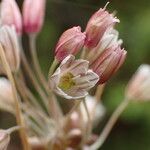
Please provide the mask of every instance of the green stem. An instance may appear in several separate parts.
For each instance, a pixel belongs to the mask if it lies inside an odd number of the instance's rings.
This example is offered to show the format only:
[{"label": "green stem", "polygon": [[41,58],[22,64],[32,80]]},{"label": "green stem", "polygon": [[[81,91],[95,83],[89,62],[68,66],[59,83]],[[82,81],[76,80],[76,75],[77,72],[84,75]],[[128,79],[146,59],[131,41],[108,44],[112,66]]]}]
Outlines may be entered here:
[{"label": "green stem", "polygon": [[113,127],[122,113],[128,105],[130,101],[128,99],[124,99],[126,100],[123,100],[121,104],[119,105],[110,118],[108,122],[102,132],[98,139],[90,148],[90,150],[96,150],[100,148],[101,148],[101,147],[107,138]]}]

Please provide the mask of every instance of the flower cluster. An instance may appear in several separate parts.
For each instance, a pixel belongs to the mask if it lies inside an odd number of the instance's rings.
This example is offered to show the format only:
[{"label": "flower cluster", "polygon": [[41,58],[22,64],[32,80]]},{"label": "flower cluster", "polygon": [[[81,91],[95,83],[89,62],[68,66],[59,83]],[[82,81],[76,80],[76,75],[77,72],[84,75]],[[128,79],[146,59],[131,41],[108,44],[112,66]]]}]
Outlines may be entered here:
[{"label": "flower cluster", "polygon": [[[7,130],[0,130],[0,149],[7,149],[10,139],[10,134],[12,131],[19,130],[23,148],[25,150],[47,149],[54,150],[74,150],[78,149],[87,150],[97,150],[105,140],[113,125],[130,100],[135,99],[142,99],[146,100],[150,99],[149,93],[150,79],[150,67],[147,65],[141,66],[127,87],[125,95],[127,100],[118,108],[104,129],[100,137],[92,132],[94,128],[102,118],[105,113],[105,108],[100,101],[102,93],[107,82],[121,67],[125,60],[127,52],[122,47],[122,40],[118,38],[119,34],[114,25],[120,21],[115,15],[108,12],[105,7],[100,9],[91,16],[83,33],[80,26],[70,28],[61,35],[55,48],[55,58],[49,70],[48,80],[40,67],[36,47],[36,37],[41,30],[44,22],[46,0],[24,0],[23,5],[22,14],[15,0],[2,0],[1,4],[0,17],[1,22],[0,29],[0,109],[7,111],[16,117],[17,127],[11,128]],[[24,35],[23,30],[29,35],[29,44],[31,60],[27,57],[21,40]],[[65,109],[59,104],[66,103]],[[68,99],[71,101],[65,101],[62,99]]]}]

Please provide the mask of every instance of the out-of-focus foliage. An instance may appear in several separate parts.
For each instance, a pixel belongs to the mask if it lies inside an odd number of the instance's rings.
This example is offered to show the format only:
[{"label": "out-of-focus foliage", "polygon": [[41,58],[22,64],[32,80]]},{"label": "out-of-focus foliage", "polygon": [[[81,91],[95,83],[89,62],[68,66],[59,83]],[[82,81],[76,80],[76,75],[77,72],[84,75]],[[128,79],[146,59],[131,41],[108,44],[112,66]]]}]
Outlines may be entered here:
[{"label": "out-of-focus foliage", "polygon": [[[130,78],[137,68],[141,63],[150,63],[150,0],[111,0],[107,8],[111,11],[116,10],[117,15],[121,22],[117,27],[124,42],[124,46],[128,53],[127,59],[124,65],[116,76],[112,78],[107,85],[106,89],[103,96],[103,101],[107,109],[107,114],[105,120],[102,124],[104,124],[110,115],[116,107],[121,101],[124,95],[125,86]],[[66,29],[71,27],[80,25],[84,31],[87,22],[92,13],[101,7],[105,5],[107,1],[101,0],[47,0],[46,18],[44,27],[38,38],[38,55],[39,53],[42,69],[44,70],[46,75],[54,54],[54,48],[57,41],[62,32]],[[150,103],[141,103],[139,104],[131,104],[128,108],[124,113],[111,133],[108,139],[102,148],[102,150],[149,150],[150,148]],[[0,120],[2,127],[7,127],[5,123],[12,122],[12,120],[4,118],[2,113],[0,113]],[[101,128],[98,127],[96,132],[99,132]],[[23,0],[18,1],[20,5]],[[10,118],[9,114],[7,118]]]}]

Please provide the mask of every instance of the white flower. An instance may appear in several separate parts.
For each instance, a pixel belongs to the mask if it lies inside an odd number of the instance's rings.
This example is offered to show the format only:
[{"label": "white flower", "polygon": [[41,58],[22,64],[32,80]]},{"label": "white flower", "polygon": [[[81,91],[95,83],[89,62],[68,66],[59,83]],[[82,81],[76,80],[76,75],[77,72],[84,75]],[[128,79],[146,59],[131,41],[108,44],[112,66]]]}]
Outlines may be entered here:
[{"label": "white flower", "polygon": [[139,100],[143,100],[145,101],[150,100],[150,65],[148,65],[144,64],[139,67],[137,71],[133,76],[127,87],[126,92],[126,96],[130,99]]},{"label": "white flower", "polygon": [[1,77],[0,80],[0,109],[13,113],[11,112],[14,112],[14,108],[13,105],[14,107],[14,102],[12,89],[11,84],[8,79],[7,79],[3,77]]},{"label": "white flower", "polygon": [[77,99],[85,97],[88,93],[87,91],[93,87],[97,83],[99,79],[98,75],[91,70],[88,69],[89,65],[88,61],[80,59],[76,60],[75,61],[75,57],[71,55],[69,55],[69,56],[65,58],[55,72],[50,78],[49,81],[51,89],[59,95],[67,99]]}]

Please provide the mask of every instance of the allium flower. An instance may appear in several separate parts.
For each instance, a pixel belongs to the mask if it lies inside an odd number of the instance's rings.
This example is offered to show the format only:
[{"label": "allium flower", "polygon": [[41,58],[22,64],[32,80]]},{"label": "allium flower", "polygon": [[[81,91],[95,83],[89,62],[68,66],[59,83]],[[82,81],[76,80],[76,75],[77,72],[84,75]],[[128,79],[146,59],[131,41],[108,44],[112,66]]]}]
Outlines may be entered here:
[{"label": "allium flower", "polygon": [[[19,68],[20,62],[20,54],[18,42],[17,36],[15,31],[14,28],[7,26],[2,26],[0,29],[0,44],[1,44],[3,48],[8,62],[12,71],[12,72],[16,72]],[[4,70],[1,64],[0,65],[0,73],[4,73]]]},{"label": "allium flower", "polygon": [[91,50],[87,50],[86,52],[86,56],[85,59],[89,61],[90,65],[91,64],[102,54],[102,52],[115,45],[121,46],[120,45],[122,44],[122,40],[120,39],[118,39],[119,33],[118,31],[112,28],[106,32],[105,33],[100,41],[96,47]]},{"label": "allium flower", "polygon": [[88,61],[80,59],[76,60],[75,61],[75,57],[71,55],[69,55],[69,56],[65,58],[55,72],[50,78],[49,81],[51,89],[59,95],[66,98],[67,99],[77,99],[85,97],[88,93],[87,91],[93,87],[98,81],[99,79],[98,75],[93,72],[93,71],[88,69],[89,65],[88,66]]},{"label": "allium flower", "polygon": [[95,60],[90,66],[90,68],[92,68],[95,73],[99,75],[100,79],[99,82],[100,84],[104,83],[119,69],[123,63],[126,57],[127,52],[123,49],[119,48],[121,47],[117,45],[117,47],[115,46],[113,46],[104,51],[100,56],[100,57]]},{"label": "allium flower", "polygon": [[45,12],[45,5],[46,1],[44,0],[24,0],[23,7],[23,21],[24,29],[26,33],[36,33],[40,31],[43,25]]},{"label": "allium flower", "polygon": [[105,9],[106,8],[101,9],[103,8],[100,9],[90,18],[86,28],[86,39],[85,44],[87,48],[92,48],[96,47],[99,42],[106,31],[115,25],[115,23],[119,22],[119,19],[115,18],[113,14],[109,14]]},{"label": "allium flower", "polygon": [[7,25],[12,26],[12,25],[14,26],[16,30],[19,35],[22,33],[22,20],[20,11],[17,4],[15,0],[2,0],[1,5],[0,16],[2,25]]},{"label": "allium flower", "polygon": [[145,101],[150,100],[150,65],[143,64],[145,65],[141,65],[138,69],[137,71],[133,76],[131,80],[130,80],[128,85],[126,89],[126,95],[129,99],[136,100],[140,100]]},{"label": "allium flower", "polygon": [[10,113],[14,112],[14,102],[12,88],[10,83],[9,80],[5,79],[7,78],[1,77],[0,80],[0,109],[3,109],[5,111],[12,112]]},{"label": "allium flower", "polygon": [[59,61],[61,61],[70,54],[76,55],[81,49],[83,47],[85,39],[85,34],[81,32],[81,27],[77,26],[79,27],[74,27],[70,29],[69,29],[63,33],[58,42],[56,46],[55,53],[56,59]]},{"label": "allium flower", "polygon": [[7,130],[0,130],[0,150],[7,150],[8,145],[10,141],[10,136],[8,132],[7,134]]}]

